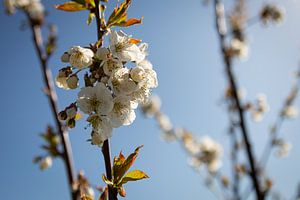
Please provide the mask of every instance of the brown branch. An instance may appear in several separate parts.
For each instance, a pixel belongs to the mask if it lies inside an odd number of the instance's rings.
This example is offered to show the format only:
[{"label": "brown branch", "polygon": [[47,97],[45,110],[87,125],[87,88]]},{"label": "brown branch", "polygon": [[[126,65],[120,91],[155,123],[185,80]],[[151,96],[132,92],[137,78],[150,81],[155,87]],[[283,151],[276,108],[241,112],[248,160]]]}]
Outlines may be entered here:
[{"label": "brown branch", "polygon": [[68,180],[72,198],[74,200],[78,200],[79,196],[77,192],[73,187],[75,180],[75,173],[72,155],[72,150],[70,142],[68,133],[66,129],[58,119],[58,115],[57,96],[55,91],[51,72],[48,66],[47,60],[47,56],[44,51],[40,25],[35,24],[34,20],[30,17],[28,13],[27,14],[30,23],[30,27],[32,32],[34,45],[39,59],[42,72],[47,95],[57,130],[60,136],[63,147],[63,153],[62,151],[63,159],[66,168]]},{"label": "brown branch", "polygon": [[[106,177],[109,179],[107,180],[112,180],[112,168],[111,161],[110,148],[109,141],[108,139],[104,141],[102,149],[102,153],[104,158],[106,173]],[[97,29],[97,38],[99,42],[100,40],[100,45],[102,45],[103,37],[105,32],[102,28],[99,6],[99,0],[95,0],[95,4],[96,6],[95,10]],[[117,200],[117,194],[118,194],[116,189],[108,185],[108,194],[109,200]]]},{"label": "brown branch", "polygon": [[250,176],[255,190],[256,196],[258,200],[263,200],[264,196],[261,190],[258,178],[258,176],[254,156],[252,150],[251,144],[249,138],[244,116],[244,111],[242,107],[238,96],[237,89],[237,85],[232,68],[231,58],[226,52],[226,42],[225,44],[226,28],[225,21],[224,6],[220,0],[214,0],[215,8],[215,15],[216,27],[219,38],[220,45],[223,57],[226,72],[231,88],[233,96],[233,100],[236,106],[239,119],[239,126],[241,130],[243,139],[245,143],[246,151],[250,167]]}]

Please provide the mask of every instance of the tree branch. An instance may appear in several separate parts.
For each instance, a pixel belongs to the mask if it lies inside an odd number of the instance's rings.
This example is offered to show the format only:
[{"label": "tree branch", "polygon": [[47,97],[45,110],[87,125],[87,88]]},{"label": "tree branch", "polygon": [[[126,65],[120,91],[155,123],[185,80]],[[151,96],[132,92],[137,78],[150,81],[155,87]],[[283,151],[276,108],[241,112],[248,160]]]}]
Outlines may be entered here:
[{"label": "tree branch", "polygon": [[60,136],[63,147],[63,160],[66,168],[69,185],[71,193],[72,200],[78,200],[79,196],[77,192],[73,187],[75,180],[75,173],[72,155],[72,150],[69,138],[68,132],[59,120],[58,115],[57,96],[55,91],[51,72],[48,66],[47,60],[47,56],[44,51],[40,25],[36,25],[27,12],[27,16],[30,23],[30,27],[32,32],[34,45],[39,59],[44,81],[46,92],[51,109],[56,126],[56,128]]},{"label": "tree branch", "polygon": [[245,121],[244,116],[244,111],[241,105],[238,95],[237,90],[237,86],[233,72],[232,67],[231,58],[226,52],[226,45],[225,41],[226,31],[225,19],[224,10],[224,6],[220,0],[214,0],[215,8],[215,15],[216,27],[219,39],[221,49],[223,57],[226,73],[230,84],[233,96],[233,100],[236,106],[239,119],[239,126],[241,130],[244,142],[245,142],[246,151],[250,167],[250,176],[255,190],[256,196],[258,200],[263,200],[264,196],[261,190],[259,182],[257,175],[257,171],[254,156],[252,150],[251,144],[249,138]]}]

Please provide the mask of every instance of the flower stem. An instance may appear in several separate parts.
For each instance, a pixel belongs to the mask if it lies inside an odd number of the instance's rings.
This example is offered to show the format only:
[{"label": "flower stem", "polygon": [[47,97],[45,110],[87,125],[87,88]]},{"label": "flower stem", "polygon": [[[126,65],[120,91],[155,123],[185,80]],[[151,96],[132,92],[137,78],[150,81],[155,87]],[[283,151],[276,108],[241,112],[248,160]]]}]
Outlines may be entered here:
[{"label": "flower stem", "polygon": [[[109,141],[108,139],[104,141],[102,149],[102,152],[104,159],[106,171],[106,177],[109,179],[107,180],[112,180],[112,167],[111,163],[110,148]],[[105,31],[101,30],[101,20],[99,6],[100,1],[99,0],[95,0],[95,4],[96,6],[95,10],[97,29],[97,38],[99,42],[100,40],[100,47],[102,44],[104,34],[104,32]],[[108,185],[108,194],[109,200],[117,200],[117,190],[112,187]]]}]

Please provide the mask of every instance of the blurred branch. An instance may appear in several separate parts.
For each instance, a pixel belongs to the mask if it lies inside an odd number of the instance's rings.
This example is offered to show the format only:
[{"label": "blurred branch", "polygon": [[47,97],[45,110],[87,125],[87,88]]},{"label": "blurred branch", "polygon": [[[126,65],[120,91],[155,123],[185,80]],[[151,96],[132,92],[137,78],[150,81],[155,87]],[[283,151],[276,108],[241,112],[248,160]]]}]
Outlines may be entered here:
[{"label": "blurred branch", "polygon": [[233,182],[233,189],[232,187],[233,193],[233,199],[236,200],[241,200],[239,192],[240,178],[236,168],[238,164],[238,149],[239,151],[238,145],[237,134],[235,131],[234,122],[231,122],[230,132],[229,132],[231,139],[231,157]]},{"label": "blurred branch", "polygon": [[259,163],[262,169],[264,169],[266,166],[271,154],[273,147],[277,145],[274,145],[274,142],[276,142],[279,136],[280,130],[283,124],[286,119],[285,112],[287,107],[292,105],[294,102],[298,94],[299,88],[298,84],[300,84],[300,78],[298,74],[297,76],[297,82],[291,89],[286,99],[285,100],[281,110],[280,111],[275,122],[272,126],[269,134],[270,138],[268,145],[267,143],[266,145]]},{"label": "blurred branch", "polygon": [[[265,146],[261,157],[259,161],[259,165],[261,169],[262,170],[266,170],[266,167],[271,155],[273,149],[276,145],[276,141],[278,141],[281,128],[286,119],[287,119],[285,113],[286,109],[294,103],[299,91],[300,79],[300,68],[297,73],[297,79],[295,84],[291,89],[288,95],[285,99],[283,105],[278,114],[274,124],[271,127],[269,135],[270,138]],[[243,196],[247,199],[250,194],[252,190],[252,189],[248,187],[245,191]]]},{"label": "blurred branch", "polygon": [[40,61],[41,71],[42,69],[43,78],[46,89],[46,94],[48,98],[52,113],[55,121],[56,127],[61,139],[63,147],[62,157],[66,168],[71,195],[73,200],[78,200],[79,196],[77,192],[73,187],[75,180],[75,172],[72,155],[72,150],[67,129],[63,125],[58,119],[58,115],[57,96],[55,91],[51,72],[48,66],[48,56],[44,50],[42,37],[41,30],[41,26],[35,23],[28,13],[26,13],[30,24],[30,28],[32,32],[34,45]]},{"label": "blurred branch", "polygon": [[226,49],[225,37],[226,35],[226,27],[225,20],[224,7],[223,3],[219,0],[215,0],[214,3],[215,9],[215,13],[216,27],[219,39],[221,49],[223,57],[226,73],[232,90],[233,96],[233,100],[235,103],[237,111],[239,118],[239,126],[241,130],[244,142],[245,142],[246,151],[250,167],[250,176],[255,190],[256,196],[258,200],[263,200],[264,196],[261,190],[256,167],[255,160],[253,153],[251,144],[249,139],[249,135],[247,129],[244,116],[244,111],[242,107],[238,96],[236,80],[235,79],[232,68],[231,57],[227,54]]}]

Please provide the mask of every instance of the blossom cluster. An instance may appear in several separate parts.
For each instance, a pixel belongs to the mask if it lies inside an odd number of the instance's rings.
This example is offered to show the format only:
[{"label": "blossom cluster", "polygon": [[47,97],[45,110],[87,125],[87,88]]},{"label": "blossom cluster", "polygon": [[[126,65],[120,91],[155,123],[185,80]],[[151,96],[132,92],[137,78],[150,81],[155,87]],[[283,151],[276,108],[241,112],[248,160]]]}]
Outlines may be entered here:
[{"label": "blossom cluster", "polygon": [[190,132],[184,129],[180,128],[174,128],[168,116],[160,111],[161,102],[158,96],[152,96],[149,101],[143,104],[141,108],[144,114],[149,117],[155,117],[158,124],[163,133],[163,139],[168,141],[172,141],[176,140],[183,144],[184,150],[188,153],[190,160],[189,164],[195,169],[199,170],[201,166],[205,166],[209,173],[215,173],[220,168],[222,164],[221,160],[222,152],[222,146],[218,143],[209,137],[205,136],[199,140]]},{"label": "blossom cluster", "polygon": [[237,1],[235,4],[234,8],[231,12],[229,18],[232,39],[231,37],[230,42],[227,48],[227,55],[232,57],[236,57],[240,59],[246,59],[248,56],[248,51],[249,53],[247,41],[244,31],[246,24],[248,18],[246,12],[247,14],[246,9],[243,1]]},{"label": "blossom cluster", "polygon": [[138,45],[140,41],[135,39],[121,31],[116,31],[112,30],[110,33],[109,47],[96,47],[93,46],[89,48],[74,46],[64,53],[61,58],[62,62],[68,63],[71,65],[61,69],[56,78],[56,83],[58,87],[68,90],[77,88],[80,82],[77,74],[84,69],[88,70],[84,76],[85,87],[80,88],[77,101],[60,113],[62,120],[67,120],[67,124],[74,124],[77,110],[77,106],[83,113],[89,115],[87,120],[92,127],[92,135],[91,142],[96,145],[100,145],[107,139],[111,137],[113,128],[129,125],[136,119],[135,110],[140,103],[145,103],[151,95],[151,89],[158,87],[157,75],[150,62],[146,59],[148,45],[144,43]]}]

